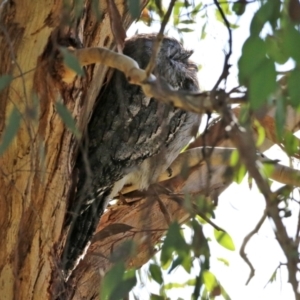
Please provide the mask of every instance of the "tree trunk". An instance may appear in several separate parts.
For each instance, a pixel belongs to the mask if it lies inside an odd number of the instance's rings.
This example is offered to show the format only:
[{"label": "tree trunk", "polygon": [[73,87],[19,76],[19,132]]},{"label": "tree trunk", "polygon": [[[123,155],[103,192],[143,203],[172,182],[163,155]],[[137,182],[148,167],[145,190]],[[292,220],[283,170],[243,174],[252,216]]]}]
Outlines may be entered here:
[{"label": "tree trunk", "polygon": [[[86,69],[86,76],[69,85],[61,83],[59,74],[54,73],[56,63],[60,58],[58,54],[58,46],[77,46],[81,44],[85,47],[102,46],[113,48],[114,42],[110,27],[110,21],[105,0],[98,2],[102,17],[98,21],[93,4],[97,1],[87,1],[77,23],[75,3],[80,1],[52,1],[48,0],[38,1],[16,0],[14,1],[2,1],[0,9],[0,54],[1,58],[0,71],[1,76],[8,74],[13,76],[12,82],[0,93],[0,129],[2,136],[9,124],[8,118],[15,107],[21,116],[21,125],[9,147],[0,158],[0,199],[1,203],[0,218],[1,229],[0,234],[0,291],[1,299],[48,299],[58,297],[52,293],[57,290],[53,285],[53,276],[59,276],[59,259],[64,240],[62,228],[66,210],[66,205],[72,184],[72,171],[78,142],[66,128],[54,107],[57,101],[62,101],[76,120],[80,131],[85,127],[97,96],[106,74],[107,68],[103,66],[93,66]],[[124,1],[115,1],[120,12],[125,30],[130,25],[131,19]],[[142,7],[148,1],[142,0]]]}]

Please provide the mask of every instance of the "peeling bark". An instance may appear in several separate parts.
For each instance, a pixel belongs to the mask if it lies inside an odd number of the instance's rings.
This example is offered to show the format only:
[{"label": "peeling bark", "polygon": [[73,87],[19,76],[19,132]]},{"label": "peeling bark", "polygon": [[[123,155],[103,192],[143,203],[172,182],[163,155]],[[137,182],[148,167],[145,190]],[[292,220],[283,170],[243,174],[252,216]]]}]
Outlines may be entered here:
[{"label": "peeling bark", "polygon": [[[61,83],[53,72],[53,64],[57,58],[57,46],[68,46],[74,42],[86,46],[104,46],[112,49],[114,44],[106,8],[106,1],[98,1],[102,14],[101,20],[97,20],[92,8],[91,1],[86,1],[86,6],[79,23],[72,20],[74,3],[70,1],[71,12],[67,8],[65,1],[39,1],[17,0],[2,2],[0,21],[0,75],[11,74],[14,78],[9,87],[0,93],[0,133],[5,131],[5,122],[15,106],[22,115],[21,126],[17,135],[5,153],[0,158],[0,200],[1,204],[0,217],[1,230],[0,235],[0,289],[1,299],[53,299],[52,273],[57,274],[59,257],[63,241],[62,228],[66,210],[66,205],[72,181],[72,170],[78,142],[66,128],[55,110],[54,103],[61,98],[79,124],[81,131],[86,125],[97,95],[105,78],[107,68],[100,66],[87,67],[85,78],[79,78],[72,84],[68,85]],[[132,21],[123,1],[116,1],[125,29]]]}]

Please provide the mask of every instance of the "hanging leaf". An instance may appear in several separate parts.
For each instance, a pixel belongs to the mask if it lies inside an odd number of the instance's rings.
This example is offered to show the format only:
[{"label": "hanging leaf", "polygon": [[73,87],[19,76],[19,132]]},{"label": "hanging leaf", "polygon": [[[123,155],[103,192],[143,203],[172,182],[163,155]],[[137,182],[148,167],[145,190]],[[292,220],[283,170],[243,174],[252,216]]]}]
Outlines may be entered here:
[{"label": "hanging leaf", "polygon": [[132,269],[125,272],[121,281],[117,284],[113,290],[109,299],[113,300],[116,299],[123,299],[128,296],[129,293],[137,283],[135,272],[136,271]]},{"label": "hanging leaf", "polygon": [[265,139],[266,135],[265,128],[260,124],[258,120],[254,120],[253,125],[254,123],[255,129],[257,134],[256,147],[260,147],[263,143]]},{"label": "hanging leaf", "polygon": [[277,75],[274,62],[269,59],[265,57],[258,68],[255,70],[255,74],[249,78],[249,90],[250,102],[251,108],[255,109],[259,108],[267,102],[269,96],[275,91],[277,86],[276,81],[276,75]]},{"label": "hanging leaf", "polygon": [[190,32],[194,32],[194,30],[189,28],[177,28],[179,32],[184,32],[189,33]]},{"label": "hanging leaf", "polygon": [[241,164],[236,170],[234,174],[234,181],[239,184],[242,182],[247,172],[246,166],[243,164]]},{"label": "hanging leaf", "polygon": [[115,288],[116,287],[117,287],[119,283],[122,279],[125,271],[125,268],[123,263],[118,263],[113,266],[105,275],[101,283],[101,290],[100,288],[101,294],[101,299],[110,299],[110,296]]},{"label": "hanging leaf", "polygon": [[236,1],[233,5],[232,10],[237,14],[235,15],[241,16],[245,11],[247,2],[244,0],[238,0],[240,1]]},{"label": "hanging leaf", "polygon": [[1,139],[0,150],[0,155],[2,155],[8,147],[17,134],[18,131],[20,126],[21,116],[20,112],[18,111],[16,107],[14,107],[7,121],[4,133],[3,134]]},{"label": "hanging leaf", "polygon": [[188,255],[189,251],[189,247],[183,237],[179,224],[175,222],[170,225],[166,237],[163,243],[160,260],[163,267],[171,261],[173,256],[173,252],[175,251],[181,259],[180,263],[184,261],[185,255]]},{"label": "hanging leaf", "polygon": [[299,52],[300,46],[300,34],[298,30],[293,26],[291,24],[287,24],[285,28],[283,29],[282,38],[282,43],[283,51],[284,51],[288,54],[299,64],[300,64],[300,50]]},{"label": "hanging leaf", "polygon": [[279,0],[271,0],[273,1],[268,1],[263,5],[260,8],[255,14],[251,22],[250,27],[250,32],[251,36],[258,36],[266,23],[269,22],[274,30],[275,30],[278,19],[280,17],[280,13],[281,1]]},{"label": "hanging leaf", "polygon": [[286,153],[290,156],[292,156],[298,153],[299,151],[299,139],[295,137],[293,133],[288,131],[284,133],[284,144]]},{"label": "hanging leaf", "polygon": [[231,154],[230,158],[229,163],[230,166],[235,167],[238,163],[240,158],[239,153],[237,149],[234,149]]},{"label": "hanging leaf", "polygon": [[199,4],[195,6],[191,12],[191,15],[194,16],[198,14],[203,5],[203,4],[201,1]]},{"label": "hanging leaf", "polygon": [[239,82],[242,84],[246,84],[251,76],[255,76],[256,70],[260,67],[262,63],[266,58],[266,46],[264,42],[261,38],[257,37],[249,37],[244,44],[242,48],[242,55],[238,62],[239,72]]},{"label": "hanging leaf", "polygon": [[149,268],[149,271],[151,275],[152,279],[154,279],[158,284],[162,284],[163,283],[163,279],[161,269],[158,265],[154,264],[151,264]]},{"label": "hanging leaf", "polygon": [[84,72],[77,58],[69,51],[65,48],[64,47],[60,47],[60,50],[63,56],[63,59],[66,66],[71,69],[75,72],[80,76],[84,76]]},{"label": "hanging leaf", "polygon": [[212,292],[214,289],[218,284],[218,283],[214,275],[214,274],[207,270],[204,270],[203,273],[203,281],[208,292]]},{"label": "hanging leaf", "polygon": [[65,106],[65,105],[60,102],[56,102],[55,105],[57,112],[60,116],[63,121],[69,130],[79,139],[80,139],[81,135],[76,125],[75,121],[72,116],[68,109]]},{"label": "hanging leaf", "polygon": [[150,300],[165,300],[165,297],[159,295],[153,294],[150,295]]},{"label": "hanging leaf", "polygon": [[300,105],[300,86],[299,82],[300,74],[300,70],[299,68],[295,68],[289,75],[287,79],[287,87],[290,99],[290,103],[294,108],[298,108]]},{"label": "hanging leaf", "polygon": [[268,35],[265,40],[266,45],[266,49],[268,56],[272,59],[277,63],[282,64],[286,63],[289,58],[289,55],[284,51],[284,47],[282,45],[282,40],[280,37],[279,31],[278,33],[277,31],[277,36],[273,35]]},{"label": "hanging leaf", "polygon": [[229,250],[234,251],[235,249],[235,247],[232,239],[228,233],[214,229],[214,235],[216,239],[216,240],[220,245]]},{"label": "hanging leaf", "polygon": [[225,264],[223,265],[229,266],[229,261],[223,258],[217,258],[217,260],[223,263]]},{"label": "hanging leaf", "polygon": [[[141,11],[140,4],[140,0],[127,0],[129,12],[131,15],[133,19],[137,19],[140,15],[140,9]],[[114,0],[110,0],[108,1],[112,1]]]},{"label": "hanging leaf", "polygon": [[100,3],[98,0],[92,0],[91,4],[92,10],[92,11],[95,15],[97,19],[97,21],[101,21],[103,14],[101,10]]},{"label": "hanging leaf", "polygon": [[192,20],[186,19],[188,20],[183,20],[179,22],[182,24],[193,24],[197,23],[193,20]]},{"label": "hanging leaf", "polygon": [[173,288],[183,288],[187,286],[195,286],[196,281],[194,277],[193,279],[190,279],[183,283],[180,283],[172,282],[164,285],[164,289],[169,290],[171,290]]},{"label": "hanging leaf", "polygon": [[0,77],[0,91],[1,91],[8,86],[13,79],[14,78],[10,75],[7,74]]}]

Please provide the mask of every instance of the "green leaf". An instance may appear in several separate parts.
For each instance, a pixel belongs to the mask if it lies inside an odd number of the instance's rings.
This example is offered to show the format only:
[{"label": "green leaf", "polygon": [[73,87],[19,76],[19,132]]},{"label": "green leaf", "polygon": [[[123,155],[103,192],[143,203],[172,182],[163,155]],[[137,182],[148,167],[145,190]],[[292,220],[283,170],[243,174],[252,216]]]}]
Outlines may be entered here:
[{"label": "green leaf", "polygon": [[121,299],[125,297],[132,289],[136,284],[136,277],[134,268],[125,272],[125,268],[124,263],[117,263],[107,272],[102,281],[101,286],[101,299]]},{"label": "green leaf", "polygon": [[299,68],[295,68],[289,75],[287,79],[287,87],[290,99],[291,106],[292,105],[294,108],[298,108],[300,105],[300,70]]},{"label": "green leaf", "polygon": [[262,145],[265,139],[266,135],[265,129],[264,128],[257,120],[253,120],[255,121],[253,122],[255,127],[255,129],[257,133],[256,147],[258,147]]},{"label": "green leaf", "polygon": [[180,32],[184,32],[189,33],[190,32],[194,32],[194,30],[189,28],[178,28],[176,29]]},{"label": "green leaf", "polygon": [[239,153],[237,149],[234,149],[231,154],[229,165],[233,167],[236,166],[239,161]]},{"label": "green leaf", "polygon": [[135,270],[128,270],[124,275],[123,279],[116,285],[114,290],[113,290],[109,299],[113,300],[116,299],[122,299],[126,297],[136,284],[137,282],[135,272]]},{"label": "green leaf", "polygon": [[263,163],[262,168],[260,168],[260,172],[266,179],[270,177],[274,171],[274,165],[271,161],[270,163]]},{"label": "green leaf", "polygon": [[8,147],[17,134],[18,131],[20,126],[21,116],[20,112],[18,111],[16,107],[14,107],[7,121],[4,133],[3,134],[1,139],[0,150],[0,155],[2,155]]},{"label": "green leaf", "polygon": [[84,72],[77,58],[69,51],[66,48],[60,47],[60,50],[63,56],[63,58],[65,65],[71,69],[75,72],[80,76],[83,76],[84,74]]},{"label": "green leaf", "polygon": [[261,7],[256,13],[253,18],[250,27],[250,32],[251,36],[258,36],[266,22],[269,22],[273,28],[274,29],[275,29],[277,21],[280,15],[280,7],[281,5],[280,0],[271,0],[273,1],[268,1],[263,5]]},{"label": "green leaf", "polygon": [[180,20],[180,13],[181,9],[184,5],[184,3],[180,2],[176,2],[173,9],[173,25],[176,26],[179,24]]},{"label": "green leaf", "polygon": [[179,266],[182,264],[183,260],[181,257],[177,257],[172,263],[172,264],[168,272],[168,274],[169,274]]},{"label": "green leaf", "polygon": [[102,19],[103,15],[103,14],[101,10],[100,4],[98,0],[92,0],[91,4],[92,10],[92,14],[93,12],[96,17],[97,21],[100,21]]},{"label": "green leaf", "polygon": [[13,79],[14,78],[10,75],[6,74],[0,77],[0,91],[1,91],[8,86]]},{"label": "green leaf", "polygon": [[165,297],[159,295],[153,294],[150,295],[150,300],[165,300]]},{"label": "green leaf", "polygon": [[200,39],[205,39],[205,38],[207,34],[206,29],[207,23],[206,23],[202,26]]},{"label": "green leaf", "polygon": [[194,15],[198,14],[198,13],[202,7],[203,5],[203,4],[201,1],[199,4],[195,6],[193,10],[191,11],[191,15],[194,16]]},{"label": "green leaf", "polygon": [[250,105],[253,110],[257,109],[267,102],[269,96],[275,91],[277,86],[276,81],[276,73],[275,66],[274,62],[269,59],[265,58],[261,63],[259,68],[255,70],[255,74],[249,78],[249,89]]},{"label": "green leaf", "polygon": [[239,1],[241,0],[237,1],[233,4],[232,10],[236,13],[236,15],[240,16],[245,12],[246,6],[247,3],[244,1]]},{"label": "green leaf", "polygon": [[192,261],[191,257],[189,253],[184,253],[180,255],[172,262],[172,263],[171,267],[168,272],[169,274],[175,269],[179,266],[181,266],[185,269],[187,273],[191,273],[190,272],[192,265]]},{"label": "green leaf", "polygon": [[56,102],[55,105],[57,112],[60,116],[63,121],[69,130],[79,139],[80,139],[81,135],[76,125],[75,121],[72,116],[68,109],[65,106],[65,105],[60,102]]},{"label": "green leaf", "polygon": [[289,58],[289,54],[288,56],[282,45],[282,41],[279,36],[280,35],[274,36],[276,35],[268,35],[265,40],[266,45],[266,49],[268,56],[276,62],[280,64],[282,64],[286,63]]},{"label": "green leaf", "polygon": [[256,70],[259,68],[266,58],[266,46],[264,42],[261,38],[257,37],[249,37],[244,44],[242,48],[242,55],[238,62],[239,72],[239,82],[242,84],[247,84],[248,80],[254,75]]},{"label": "green leaf", "polygon": [[169,290],[173,289],[174,288],[183,288],[187,286],[195,286],[196,281],[194,277],[193,279],[190,279],[183,283],[180,283],[172,282],[164,285],[164,289]]},{"label": "green leaf", "polygon": [[278,268],[277,267],[271,276],[269,280],[270,283],[275,282],[277,277],[277,272]]},{"label": "green leaf", "polygon": [[293,133],[287,131],[285,134],[284,139],[284,144],[286,152],[289,156],[291,156],[299,152],[299,141],[293,134]]},{"label": "green leaf", "polygon": [[284,29],[282,35],[282,46],[284,51],[289,55],[296,60],[299,65],[300,63],[300,50],[299,52],[300,46],[300,35],[299,31],[295,29],[295,27],[290,24],[288,24]]},{"label": "green leaf", "polygon": [[222,246],[227,249],[231,251],[234,251],[235,249],[235,247],[232,239],[228,233],[221,231],[216,230],[218,229],[214,229],[214,235],[215,237],[217,242]]},{"label": "green leaf", "polygon": [[150,273],[152,278],[158,283],[161,284],[163,283],[163,279],[161,269],[158,265],[154,264],[151,264],[149,268]]},{"label": "green leaf", "polygon": [[231,10],[230,9],[229,3],[226,1],[221,1],[223,2],[219,1],[221,2],[219,3],[224,13],[224,14],[228,16],[232,14]]},{"label": "green leaf", "polygon": [[208,292],[212,292],[214,289],[218,284],[218,283],[214,274],[207,270],[204,270],[202,275],[203,277],[203,281]]},{"label": "green leaf", "polygon": [[227,292],[222,285],[220,285],[221,289],[221,295],[223,296],[224,300],[231,300],[231,299]]},{"label": "green leaf", "polygon": [[170,225],[167,234],[162,246],[160,261],[161,260],[162,267],[163,266],[168,263],[172,259],[174,250],[183,260],[185,254],[186,256],[189,252],[189,247],[186,243],[183,237],[179,224],[175,222]]},{"label": "green leaf", "polygon": [[101,299],[111,299],[111,296],[113,292],[119,285],[123,278],[124,272],[125,272],[125,268],[124,263],[118,263],[113,266],[105,275],[101,283],[101,290],[100,288],[101,294]]},{"label": "green leaf", "polygon": [[217,258],[217,260],[223,263],[227,266],[229,266],[229,261],[223,258]]},{"label": "green leaf", "polygon": [[240,184],[244,178],[247,172],[247,170],[244,164],[241,164],[237,169],[234,174],[234,181],[238,184]]},{"label": "green leaf", "polygon": [[184,20],[180,21],[180,24],[195,24],[195,22],[196,21],[192,20],[186,19],[188,20]]},{"label": "green leaf", "polygon": [[129,11],[133,19],[137,19],[140,15],[141,8],[140,5],[140,1],[138,0],[127,0],[128,6]]},{"label": "green leaf", "polygon": [[191,222],[192,228],[194,232],[191,245],[194,253],[195,257],[199,257],[202,255],[206,258],[208,258],[210,256],[210,252],[208,244],[208,241],[204,235],[203,230],[203,228],[199,222],[195,219],[193,220],[191,220]]}]

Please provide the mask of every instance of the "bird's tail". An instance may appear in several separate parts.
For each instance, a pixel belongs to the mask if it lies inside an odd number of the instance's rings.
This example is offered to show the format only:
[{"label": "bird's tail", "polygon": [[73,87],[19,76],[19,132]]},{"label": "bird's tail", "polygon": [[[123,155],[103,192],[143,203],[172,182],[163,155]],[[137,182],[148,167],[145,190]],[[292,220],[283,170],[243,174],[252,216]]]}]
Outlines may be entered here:
[{"label": "bird's tail", "polygon": [[71,271],[75,268],[79,261],[81,256],[85,251],[88,246],[106,206],[106,200],[108,192],[98,195],[91,204],[87,205],[87,203],[81,203],[81,205],[77,204],[76,209],[71,211],[68,217],[65,225],[69,228],[67,235],[67,239],[62,255],[62,267],[66,277],[69,277]]}]

